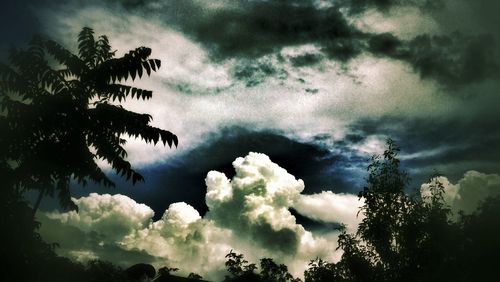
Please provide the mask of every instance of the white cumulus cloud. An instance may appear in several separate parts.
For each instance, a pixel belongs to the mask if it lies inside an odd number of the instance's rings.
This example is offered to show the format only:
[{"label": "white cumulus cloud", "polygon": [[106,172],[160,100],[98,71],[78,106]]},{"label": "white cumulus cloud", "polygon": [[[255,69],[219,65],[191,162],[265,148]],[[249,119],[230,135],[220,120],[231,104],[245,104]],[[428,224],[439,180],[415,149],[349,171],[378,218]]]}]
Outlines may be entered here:
[{"label": "white cumulus cloud", "polygon": [[362,213],[357,214],[364,202],[364,200],[355,195],[351,194],[341,193],[337,194],[330,191],[324,191],[321,193],[310,195],[300,195],[293,207],[301,214],[310,218],[324,222],[339,223],[345,224],[348,231],[352,232],[356,230],[359,223],[362,221],[363,217]]},{"label": "white cumulus cloud", "polygon": [[[455,184],[451,183],[446,177],[441,176],[436,179],[443,185],[444,191],[443,197],[445,201],[451,208],[453,212],[462,211],[467,214],[474,212],[478,205],[489,196],[492,196],[500,194],[500,175],[496,174],[486,174],[472,170],[466,172],[462,178]],[[421,193],[424,197],[430,195],[430,188],[433,183],[425,183],[421,185]]]},{"label": "white cumulus cloud", "polygon": [[146,205],[137,203],[128,197],[123,195],[115,195],[91,193],[88,197],[84,197],[77,199],[72,198],[74,202],[79,208],[79,212],[73,211],[63,213],[53,212],[46,215],[50,218],[59,220],[61,223],[76,227],[86,232],[93,231],[104,234],[112,240],[119,238],[129,233],[133,230],[140,229],[148,226],[154,214],[153,210]]},{"label": "white cumulus cloud", "polygon": [[[181,268],[183,274],[196,272],[210,279],[221,279],[224,275],[224,257],[231,249],[244,254],[247,260],[258,263],[259,258],[272,257],[278,262],[287,264],[294,275],[301,276],[310,260],[319,257],[329,260],[338,260],[342,252],[336,250],[338,232],[334,230],[326,233],[316,234],[299,225],[289,209],[293,208],[308,217],[327,222],[341,222],[353,227],[359,219],[355,217],[360,203],[355,195],[337,194],[328,191],[315,195],[302,195],[304,183],[270,160],[267,155],[256,153],[250,153],[245,157],[236,159],[233,163],[236,173],[231,180],[225,174],[214,171],[208,173],[206,178],[207,192],[205,198],[210,211],[203,217],[191,206],[183,202],[171,204],[159,220],[153,221],[153,211],[148,207],[122,195],[100,195],[93,193],[86,197],[74,199],[79,208],[79,212],[52,212],[45,215],[44,223],[52,226],[50,231],[42,230],[42,235],[57,232],[57,226],[63,231],[54,238],[64,241],[71,241],[70,234],[63,234],[70,227],[80,235],[100,239],[98,240],[85,240],[87,245],[71,244],[62,244],[60,253],[80,260],[102,257],[121,264],[131,263],[119,258],[124,256],[123,252],[134,252],[138,254],[145,254],[154,259],[152,263],[157,267],[165,265]],[[112,247],[115,256],[106,252],[105,246]]]}]

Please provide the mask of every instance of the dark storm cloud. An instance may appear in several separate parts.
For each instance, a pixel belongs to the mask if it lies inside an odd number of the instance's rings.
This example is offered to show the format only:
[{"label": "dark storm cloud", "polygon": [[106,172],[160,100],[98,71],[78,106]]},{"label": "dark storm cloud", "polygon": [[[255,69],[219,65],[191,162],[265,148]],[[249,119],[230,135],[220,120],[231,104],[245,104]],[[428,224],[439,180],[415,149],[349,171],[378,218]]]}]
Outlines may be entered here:
[{"label": "dark storm cloud", "polygon": [[[433,79],[446,86],[458,87],[498,77],[498,34],[499,19],[493,11],[500,11],[498,1],[488,0],[472,1],[384,0],[320,1],[305,0],[233,1],[207,1],[193,0],[171,1],[109,0],[104,3],[95,1],[85,2],[75,1],[63,4],[78,7],[96,6],[105,8],[126,18],[129,14],[159,20],[167,27],[176,29],[204,46],[214,61],[236,58],[236,66],[230,71],[234,79],[243,81],[247,86],[256,86],[271,77],[284,80],[288,77],[284,67],[288,64],[295,67],[312,66],[323,60],[333,60],[344,64],[363,53],[405,61],[424,79]],[[418,7],[428,7],[431,3],[438,5],[439,9],[426,10],[425,14],[436,19],[444,32],[440,35],[422,35],[404,42],[391,34],[375,34],[362,31],[351,24],[352,20],[363,15],[359,12],[374,8],[382,12],[407,6]],[[316,54],[305,53],[296,55],[288,61],[280,59],[280,51],[285,47],[299,46],[305,44],[315,45],[320,51]],[[43,1],[51,10],[57,10],[63,1]],[[266,55],[273,55],[277,60],[266,61]],[[401,25],[411,25],[411,22],[400,22]],[[456,29],[464,34],[453,33]],[[61,17],[67,12],[61,11]],[[482,12],[488,16],[481,17]]]},{"label": "dark storm cloud", "polygon": [[[218,58],[239,57],[255,58],[280,51],[283,47],[304,44],[315,44],[319,46],[326,57],[308,54],[299,55],[290,62],[295,66],[312,65],[325,58],[346,62],[366,51],[376,55],[406,61],[424,79],[434,79],[444,85],[453,87],[478,82],[497,76],[499,67],[497,41],[487,31],[482,35],[469,36],[456,33],[445,34],[440,36],[422,35],[408,41],[401,41],[391,34],[371,34],[362,32],[350,24],[348,18],[339,11],[344,7],[359,10],[370,8],[387,9],[393,6],[428,6],[430,1],[362,0],[336,3],[328,7],[319,7],[312,1],[236,1],[229,5],[210,11],[204,9],[195,1],[185,1],[174,10],[192,16],[177,19],[176,23],[186,33],[209,48]],[[233,77],[246,81],[248,86],[259,84],[268,77],[276,76],[283,62],[257,63],[248,61],[242,62]],[[282,78],[287,76],[280,72]]]},{"label": "dark storm cloud", "polygon": [[269,60],[266,60],[266,57],[261,59],[253,60],[242,60],[235,65],[232,69],[232,75],[237,79],[245,82],[246,86],[249,87],[257,85],[263,82],[270,77],[276,77],[279,79],[285,79],[288,75],[287,71],[282,68],[279,64],[276,64]]},{"label": "dark storm cloud", "polygon": [[476,170],[487,173],[498,173],[500,169],[500,147],[500,126],[495,116],[483,116],[474,118],[458,120],[452,117],[444,117],[440,119],[404,119],[393,117],[387,117],[379,119],[365,119],[352,127],[353,132],[357,132],[361,136],[366,136],[374,134],[381,134],[395,139],[402,149],[402,165],[407,169],[412,171],[412,185],[417,187],[433,174],[435,170],[447,176],[454,181],[458,180],[467,170]]},{"label": "dark storm cloud", "polygon": [[494,0],[442,0],[439,9],[428,10],[429,14],[440,27],[442,36],[432,36],[426,35],[418,37],[407,44],[411,56],[406,56],[405,60],[410,62],[423,77],[433,77],[444,84],[465,84],[478,82],[486,78],[496,78],[500,77],[499,71],[500,67],[499,57],[500,53],[500,16],[500,1]]},{"label": "dark storm cloud", "polygon": [[310,66],[316,64],[322,60],[323,59],[321,55],[320,54],[310,53],[303,53],[305,54],[298,55],[290,58],[290,60],[293,66],[297,67]]},{"label": "dark storm cloud", "polygon": [[500,36],[500,29],[497,27],[500,26],[500,17],[497,16],[500,14],[500,1],[494,0],[476,0],[472,1],[468,0],[443,0],[445,6],[441,9],[432,10],[430,14],[445,32],[452,32],[457,30],[467,34],[486,33],[495,34],[497,37]]},{"label": "dark storm cloud", "polygon": [[359,13],[371,8],[374,8],[380,10],[385,11],[392,7],[396,5],[400,5],[402,1],[403,2],[407,2],[408,1],[400,0],[349,0],[347,1],[341,1],[348,7],[349,7],[351,12],[354,13]]},{"label": "dark storm cloud", "polygon": [[409,41],[401,41],[390,33],[375,35],[369,41],[369,51],[378,56],[386,56],[408,62],[419,75],[423,78],[432,78],[449,87],[456,87],[462,85],[478,82],[490,78],[498,78],[500,74],[500,65],[498,55],[498,47],[497,43],[492,35],[488,35],[466,36],[456,33],[450,35],[440,36],[421,35]]},{"label": "dark storm cloud", "polygon": [[420,8],[423,10],[432,10],[442,8],[445,6],[444,0],[340,0],[341,5],[348,8],[351,14],[358,14],[363,12],[369,9],[375,9],[382,12],[388,12],[391,8],[400,7],[411,6]]},{"label": "dark storm cloud", "polygon": [[170,1],[153,5],[147,1],[125,1],[122,5],[131,10],[142,10],[148,13],[160,10],[161,18],[168,24],[176,26],[181,30],[210,49],[217,58],[224,58],[236,56],[251,57],[256,57],[275,52],[286,46],[290,46],[309,43],[319,44],[327,54],[338,60],[345,61],[360,53],[360,44],[363,34],[349,23],[347,19],[335,5],[320,8],[315,5],[315,1],[305,0],[297,0],[283,1],[279,0],[265,1],[223,1],[213,2],[221,5],[216,8],[210,7],[210,5],[201,1],[185,0],[187,1]]},{"label": "dark storm cloud", "polygon": [[238,9],[216,12],[204,20],[193,30],[195,38],[213,48],[218,54],[224,56],[242,55],[247,56],[257,56],[278,51],[284,46],[288,46],[307,43],[315,43],[321,45],[330,56],[340,60],[347,60],[359,53],[358,42],[362,34],[348,23],[337,7],[332,7],[320,9],[315,7],[311,1],[241,1]]}]

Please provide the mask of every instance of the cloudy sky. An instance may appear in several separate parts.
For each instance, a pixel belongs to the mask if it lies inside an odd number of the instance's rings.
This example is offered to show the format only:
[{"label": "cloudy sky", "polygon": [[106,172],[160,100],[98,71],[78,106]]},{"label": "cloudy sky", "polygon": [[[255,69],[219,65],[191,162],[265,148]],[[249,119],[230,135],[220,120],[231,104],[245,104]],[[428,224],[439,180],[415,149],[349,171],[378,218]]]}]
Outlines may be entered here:
[{"label": "cloudy sky", "polygon": [[131,83],[154,91],[151,101],[128,101],[123,105],[128,109],[152,114],[154,125],[174,132],[180,138],[177,150],[147,144],[131,138],[126,147],[131,162],[146,177],[146,182],[133,186],[113,175],[118,188],[111,190],[93,186],[71,188],[81,213],[57,211],[53,202],[47,199],[41,214],[42,232],[47,239],[61,242],[60,254],[82,260],[99,257],[125,266],[139,261],[178,267],[187,273],[194,271],[208,278],[222,278],[224,255],[232,248],[254,261],[267,256],[287,264],[294,274],[301,274],[308,260],[318,257],[334,260],[340,255],[336,250],[336,226],[344,222],[352,231],[361,217],[355,217],[360,203],[356,195],[363,186],[369,156],[382,152],[385,139],[391,137],[402,147],[401,161],[412,178],[408,191],[427,191],[426,181],[436,170],[445,175],[446,199],[455,210],[471,211],[478,201],[500,189],[500,112],[500,2],[496,0],[240,0],[181,0],[35,1],[23,0],[4,5],[0,27],[5,39],[1,44],[0,58],[5,58],[8,45],[22,45],[35,33],[43,33],[76,51],[76,35],[85,25],[108,37],[118,55],[140,46],[152,47],[152,57],[162,60],[162,68],[150,77]]}]

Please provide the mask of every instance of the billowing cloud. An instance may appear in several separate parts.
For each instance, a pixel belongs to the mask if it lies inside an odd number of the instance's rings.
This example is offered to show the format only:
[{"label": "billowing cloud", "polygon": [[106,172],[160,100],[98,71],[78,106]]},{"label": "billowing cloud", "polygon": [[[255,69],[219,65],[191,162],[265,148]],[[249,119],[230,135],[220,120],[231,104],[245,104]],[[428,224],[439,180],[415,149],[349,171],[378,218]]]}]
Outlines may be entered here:
[{"label": "billowing cloud", "polygon": [[363,213],[358,213],[361,207],[364,203],[363,199],[360,199],[357,195],[343,193],[337,194],[330,191],[324,191],[321,193],[310,195],[300,195],[298,199],[293,206],[295,210],[301,214],[312,219],[330,223],[340,223],[345,224],[348,232],[355,232],[359,223],[363,220]]},{"label": "billowing cloud", "polygon": [[166,265],[180,268],[182,273],[196,272],[208,278],[214,276],[220,278],[223,272],[224,256],[232,247],[233,235],[231,230],[218,227],[215,222],[208,220],[202,219],[197,211],[192,207],[182,202],[170,205],[160,220],[154,222],[145,229],[136,230],[123,238],[120,244],[124,249],[131,250],[137,249],[161,258],[163,260],[157,261],[157,265]]},{"label": "billowing cloud", "polygon": [[[495,196],[500,194],[500,175],[496,174],[487,174],[474,171],[467,171],[459,181],[455,184],[451,183],[446,177],[442,176],[438,177],[435,180],[439,181],[443,186],[444,190],[443,196],[445,203],[449,205],[456,216],[458,211],[462,211],[466,214],[470,214],[476,210],[480,203],[490,196]],[[421,186],[421,193],[424,197],[430,195],[430,188],[433,182],[429,183],[426,183]]]},{"label": "billowing cloud", "polygon": [[151,219],[154,213],[152,209],[143,204],[137,204],[134,200],[122,195],[111,195],[107,194],[101,195],[92,192],[88,197],[72,200],[79,207],[79,211],[71,211],[63,214],[55,213],[50,213],[46,215],[50,218],[59,220],[64,224],[77,227],[86,232],[93,231],[111,236],[108,240],[113,240],[120,238],[134,230],[143,228],[149,225]]},{"label": "billowing cloud", "polygon": [[[341,253],[335,249],[338,232],[334,230],[315,234],[298,224],[290,209],[294,209],[302,215],[324,222],[346,223],[352,229],[358,220],[356,216],[359,203],[354,195],[336,194],[329,191],[320,194],[302,195],[305,184],[269,159],[265,154],[250,153],[245,157],[237,158],[233,163],[235,174],[230,180],[223,172],[210,171],[205,179],[207,188],[206,201],[209,210],[203,218],[192,206],[182,202],[171,204],[159,220],[153,221],[153,211],[148,207],[122,195],[100,195],[95,193],[75,200],[80,212],[52,212],[41,215],[44,227],[40,230],[45,239],[61,241],[60,253],[78,260],[104,258],[124,266],[141,258],[158,266],[167,265],[181,268],[184,274],[194,271],[212,279],[218,279],[224,276],[224,255],[232,249],[244,253],[248,260],[257,262],[261,257],[272,257],[278,262],[287,264],[295,275],[302,275],[310,259],[320,257],[330,260],[337,260]],[[128,252],[137,255],[126,261],[122,255]],[[72,242],[76,237],[85,244]],[[326,206],[331,214],[326,215]]]},{"label": "billowing cloud", "polygon": [[137,203],[133,200],[123,195],[114,195],[92,193],[88,196],[73,200],[79,208],[79,212],[72,211],[64,213],[57,212],[39,213],[36,218],[42,223],[40,231],[47,242],[54,242],[59,243],[58,254],[80,261],[84,261],[98,258],[111,261],[122,266],[127,266],[141,262],[152,263],[159,260],[152,255],[140,250],[126,250],[117,244],[123,237],[135,230],[145,228],[150,224],[153,212],[147,205]]},{"label": "billowing cloud", "polygon": [[214,171],[209,172],[206,179],[207,189],[206,199],[209,211],[206,216],[236,231],[238,236],[248,236],[267,248],[284,253],[295,253],[300,246],[299,242],[305,234],[305,230],[295,222],[294,218],[288,209],[297,198],[304,188],[303,180],[297,180],[285,170],[272,162],[265,154],[250,153],[246,158],[238,158],[232,163],[237,173],[230,182],[224,174]]}]

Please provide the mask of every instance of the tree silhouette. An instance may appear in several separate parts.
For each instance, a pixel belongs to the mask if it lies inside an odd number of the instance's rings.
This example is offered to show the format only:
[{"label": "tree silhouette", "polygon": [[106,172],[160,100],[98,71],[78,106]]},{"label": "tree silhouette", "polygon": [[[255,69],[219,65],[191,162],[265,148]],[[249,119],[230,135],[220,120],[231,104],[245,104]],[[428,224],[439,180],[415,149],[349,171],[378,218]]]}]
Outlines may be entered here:
[{"label": "tree silhouette", "polygon": [[304,278],[305,282],[317,282],[342,281],[338,275],[337,264],[327,262],[319,258],[317,258],[309,263],[309,268],[305,270],[304,274]]},{"label": "tree silhouette", "polygon": [[460,257],[457,263],[463,270],[463,281],[494,281],[498,280],[498,262],[500,259],[500,236],[498,236],[500,229],[500,196],[495,196],[486,199],[473,214],[462,217],[461,223],[464,235],[462,247],[463,252],[460,252]]},{"label": "tree silhouette", "polygon": [[154,278],[156,274],[156,270],[155,269],[152,265],[143,263],[139,263],[133,265],[126,269],[126,273],[129,279],[135,281],[146,281],[150,280]]},{"label": "tree silhouette", "polygon": [[341,260],[336,263],[327,263],[320,260],[312,261],[305,275],[306,281],[461,281],[461,265],[458,260],[464,240],[459,223],[449,220],[450,208],[445,205],[443,197],[444,188],[436,176],[431,178],[430,195],[422,197],[419,195],[411,196],[406,193],[406,186],[408,182],[408,176],[400,167],[398,156],[399,149],[393,141],[389,139],[383,155],[372,157],[372,161],[368,168],[367,184],[359,194],[366,201],[360,211],[365,215],[355,234],[348,234],[343,227],[338,239],[338,248],[344,251]]},{"label": "tree silhouette", "polygon": [[230,252],[225,256],[227,259],[225,263],[226,269],[232,276],[226,276],[224,281],[258,281],[259,277],[255,272],[257,266],[253,263],[248,263],[244,258],[243,254],[238,254],[230,250]]},{"label": "tree silhouette", "polygon": [[72,179],[83,185],[90,181],[109,187],[115,185],[96,164],[96,160],[101,159],[109,163],[116,172],[132,182],[143,181],[141,174],[134,170],[126,159],[127,153],[123,146],[126,142],[124,135],[140,138],[149,143],[157,144],[160,140],[171,147],[178,144],[177,136],[168,131],[150,126],[152,116],[126,110],[119,103],[127,98],[147,100],[153,96],[151,91],[120,84],[128,79],[134,80],[159,69],[161,60],[149,59],[152,50],[142,46],[127,53],[123,57],[115,58],[107,37],[103,35],[96,38],[92,29],[84,27],[78,37],[78,55],[73,54],[55,41],[38,37],[33,38],[26,50],[20,49],[12,51],[9,58],[10,65],[0,64],[1,109],[0,120],[0,175],[6,176],[9,188],[20,191],[37,190],[41,193],[33,209],[36,210],[43,195],[53,195],[56,191],[62,207],[72,209],[77,208],[71,200],[69,190],[69,184]]},{"label": "tree silhouette", "polygon": [[[394,280],[386,276],[395,272],[401,262],[398,255],[402,245],[401,239],[399,235],[405,221],[406,212],[411,208],[412,203],[404,190],[408,180],[406,173],[400,170],[400,163],[397,157],[399,149],[390,138],[387,142],[387,147],[382,156],[372,156],[372,162],[367,169],[369,173],[367,180],[367,184],[359,194],[359,198],[364,198],[365,203],[361,209],[365,217],[360,224],[357,232],[361,240],[367,243],[367,247],[361,247],[357,249],[349,250],[354,242],[358,247],[363,245],[354,241],[348,244],[341,244],[342,248],[346,251],[348,258],[355,252],[363,258],[373,266],[373,270],[371,274],[374,279],[387,280]],[[363,273],[359,271],[350,271],[355,274]]]},{"label": "tree silhouette", "polygon": [[40,223],[35,221],[32,214],[32,210],[20,194],[12,190],[4,190],[0,199],[0,211],[2,215],[0,218],[0,224],[2,227],[0,234],[1,247],[0,248],[0,256],[4,259],[0,267],[0,281],[35,281],[37,271],[39,268],[40,260],[51,261],[55,256],[53,250],[54,246],[44,242],[41,237],[36,231]]},{"label": "tree silhouette", "polygon": [[191,272],[187,277],[188,279],[197,280],[202,280],[203,278],[202,276],[196,273]]},{"label": "tree silhouette", "polygon": [[262,258],[260,261],[260,266],[261,270],[260,274],[261,278],[261,281],[266,282],[297,282],[302,281],[293,277],[288,271],[288,267],[283,264],[277,264],[270,258]]},{"label": "tree silhouette", "polygon": [[253,263],[249,263],[244,258],[243,254],[238,254],[231,250],[226,256],[227,260],[225,264],[227,270],[232,276],[226,276],[224,281],[253,282],[259,281],[262,282],[299,282],[301,280],[292,276],[288,271],[288,267],[283,264],[278,265],[270,258],[262,258],[260,261],[260,274],[256,273],[257,266]]}]

